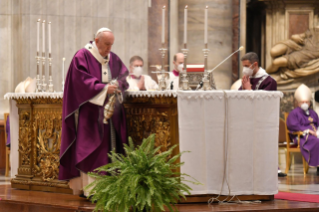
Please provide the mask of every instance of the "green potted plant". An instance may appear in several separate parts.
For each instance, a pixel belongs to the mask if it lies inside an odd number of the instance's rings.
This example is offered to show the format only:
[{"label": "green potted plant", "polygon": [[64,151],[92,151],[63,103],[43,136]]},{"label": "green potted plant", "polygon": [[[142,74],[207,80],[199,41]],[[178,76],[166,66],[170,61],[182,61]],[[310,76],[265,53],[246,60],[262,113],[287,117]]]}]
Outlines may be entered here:
[{"label": "green potted plant", "polygon": [[[165,211],[165,206],[171,211],[177,211],[175,205],[181,198],[185,198],[185,193],[190,194],[191,188],[184,183],[186,174],[181,174],[174,171],[183,164],[175,161],[184,153],[181,153],[170,158],[172,152],[176,145],[172,147],[167,151],[158,154],[159,147],[155,148],[155,134],[151,134],[147,139],[143,139],[143,143],[139,146],[135,147],[131,138],[129,138],[129,145],[124,146],[126,156],[113,152],[109,153],[112,163],[111,163],[96,169],[94,173],[89,173],[89,175],[96,178],[94,182],[88,185],[85,189],[93,188],[90,192],[92,202],[97,202],[94,211],[120,212],[137,211]],[[188,181],[196,184],[197,182]]]}]

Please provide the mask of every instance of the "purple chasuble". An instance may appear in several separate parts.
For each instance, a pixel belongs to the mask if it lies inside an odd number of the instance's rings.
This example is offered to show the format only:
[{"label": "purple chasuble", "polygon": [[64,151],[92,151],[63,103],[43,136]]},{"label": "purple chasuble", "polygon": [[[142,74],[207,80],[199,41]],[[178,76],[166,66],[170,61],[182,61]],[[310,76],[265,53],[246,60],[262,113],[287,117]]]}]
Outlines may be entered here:
[{"label": "purple chasuble", "polygon": [[[265,78],[260,84],[258,88],[258,89],[256,88],[260,81],[263,76],[258,78],[250,78],[250,82],[252,86],[252,90],[260,90],[275,91],[277,90],[277,82],[269,75],[265,77]],[[238,89],[241,90],[242,90],[242,86]]]},{"label": "purple chasuble", "polygon": [[11,143],[10,132],[10,122],[9,115],[8,115],[6,123],[6,129],[7,137],[6,146],[8,146],[9,147]]},{"label": "purple chasuble", "polygon": [[[290,132],[303,131],[309,129],[315,131],[317,130],[319,123],[319,121],[318,116],[316,112],[310,109],[309,110],[309,115],[308,115],[299,107],[297,107],[289,113],[289,115],[287,119],[287,127]],[[301,136],[300,139],[300,149],[303,156],[310,166],[319,166],[319,139],[315,136],[308,134],[309,135]],[[297,143],[297,137],[295,136],[290,135],[290,136],[296,145]]]},{"label": "purple chasuble", "polygon": [[[102,91],[105,86],[102,82],[101,69],[101,65],[87,49],[83,48],[77,52],[72,60],[67,74],[64,91],[63,100],[62,123],[62,131],[60,155],[59,180],[68,180],[80,176],[80,171],[85,173],[90,172],[99,167],[105,165],[109,162],[108,154],[111,147],[110,128],[110,124],[103,124],[103,117],[104,107],[93,104],[88,101],[94,97]],[[117,152],[123,152],[123,143],[127,143],[127,136],[125,115],[123,105],[117,104],[113,115],[112,120],[116,135],[116,148]],[[129,86],[126,80],[129,72],[118,56],[111,52],[110,55],[109,65],[111,73],[113,79],[117,78],[122,94]],[[76,130],[75,113],[78,109],[78,125]],[[108,97],[105,101],[107,104]]]}]

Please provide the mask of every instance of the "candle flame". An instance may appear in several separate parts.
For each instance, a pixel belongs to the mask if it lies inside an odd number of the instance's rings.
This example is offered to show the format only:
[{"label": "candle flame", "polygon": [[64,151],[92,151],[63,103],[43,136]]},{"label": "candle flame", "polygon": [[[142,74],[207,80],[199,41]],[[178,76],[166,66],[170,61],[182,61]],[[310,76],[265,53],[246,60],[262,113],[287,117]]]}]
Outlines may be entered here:
[{"label": "candle flame", "polygon": [[63,56],[63,61],[65,61],[65,58]]},{"label": "candle flame", "polygon": [[51,24],[51,22],[50,22],[47,24]]},{"label": "candle flame", "polygon": [[45,23],[45,20],[43,20],[43,23]]},{"label": "candle flame", "polygon": [[38,19],[38,22],[42,21],[40,20],[42,19]]},{"label": "candle flame", "polygon": [[167,7],[164,5],[163,8],[164,9]]},{"label": "candle flame", "polygon": [[185,9],[188,9],[188,5],[187,6],[186,4]]},{"label": "candle flame", "polygon": [[244,50],[244,47],[242,46],[241,45],[239,49],[240,51]]},{"label": "candle flame", "polygon": [[206,9],[208,9],[208,6],[206,6]]}]

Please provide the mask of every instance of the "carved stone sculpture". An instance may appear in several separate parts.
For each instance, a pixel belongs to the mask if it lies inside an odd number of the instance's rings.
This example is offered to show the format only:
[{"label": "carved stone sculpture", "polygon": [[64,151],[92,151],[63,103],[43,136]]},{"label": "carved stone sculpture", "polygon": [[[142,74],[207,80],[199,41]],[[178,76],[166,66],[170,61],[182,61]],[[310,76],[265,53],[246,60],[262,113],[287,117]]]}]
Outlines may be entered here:
[{"label": "carved stone sculpture", "polygon": [[291,39],[282,41],[278,43],[271,49],[270,53],[273,60],[272,64],[267,68],[267,72],[277,81],[278,87],[282,86],[286,86],[286,88],[296,88],[302,81],[305,77],[310,76],[318,72],[319,72],[319,27],[315,27],[317,28],[307,30],[305,33],[300,34],[292,35]]}]

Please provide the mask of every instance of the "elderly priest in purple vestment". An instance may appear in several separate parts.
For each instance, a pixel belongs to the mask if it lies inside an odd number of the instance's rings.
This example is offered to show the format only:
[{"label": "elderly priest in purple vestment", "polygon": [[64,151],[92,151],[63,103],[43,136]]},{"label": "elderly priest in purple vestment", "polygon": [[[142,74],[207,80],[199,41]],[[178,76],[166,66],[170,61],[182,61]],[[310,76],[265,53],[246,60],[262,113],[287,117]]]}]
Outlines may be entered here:
[{"label": "elderly priest in purple vestment", "polygon": [[[310,166],[317,167],[317,176],[319,173],[319,133],[318,129],[319,123],[319,119],[317,113],[313,110],[309,108],[312,97],[312,93],[310,89],[302,83],[295,92],[295,98],[298,102],[298,107],[297,107],[289,113],[287,120],[287,126],[289,131],[292,132],[302,131],[304,135],[300,137],[300,149],[302,154],[304,158]],[[298,142],[296,137],[292,135],[292,139],[295,144]]]},{"label": "elderly priest in purple vestment", "polygon": [[[86,174],[109,162],[108,153],[114,149],[118,152],[123,152],[123,143],[127,143],[126,121],[123,107],[119,104],[116,104],[114,114],[107,124],[103,124],[104,112],[104,106],[108,101],[108,95],[118,92],[123,92],[129,87],[126,78],[129,72],[121,60],[115,53],[111,52],[111,48],[114,42],[114,36],[111,30],[106,28],[102,28],[96,32],[95,41],[88,44],[77,52],[72,60],[67,74],[64,91],[63,101],[62,124],[62,132],[60,158],[59,180],[70,180],[69,184],[74,194],[81,194],[82,188],[94,180]],[[117,79],[117,85],[110,84],[112,79]],[[85,196],[89,192],[84,192]]]},{"label": "elderly priest in purple vestment", "polygon": [[243,67],[243,73],[244,75],[242,79],[242,86],[238,89],[241,90],[261,90],[276,91],[277,89],[277,84],[275,80],[270,76],[267,73],[263,68],[259,67],[259,58],[257,54],[253,52],[249,52],[244,55],[241,59]]}]

